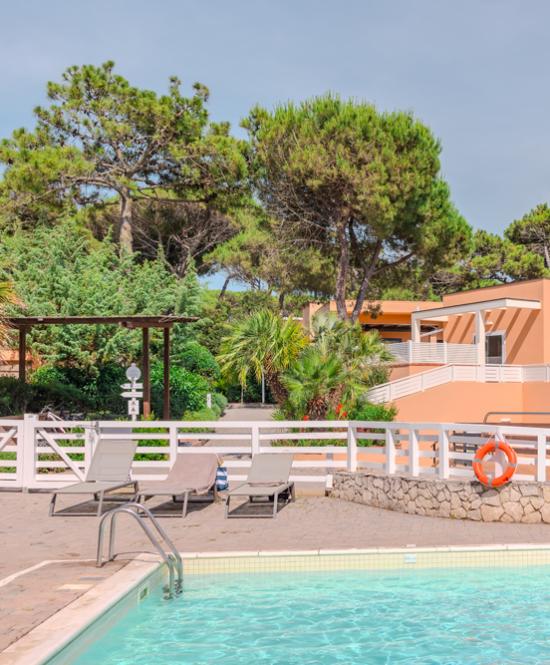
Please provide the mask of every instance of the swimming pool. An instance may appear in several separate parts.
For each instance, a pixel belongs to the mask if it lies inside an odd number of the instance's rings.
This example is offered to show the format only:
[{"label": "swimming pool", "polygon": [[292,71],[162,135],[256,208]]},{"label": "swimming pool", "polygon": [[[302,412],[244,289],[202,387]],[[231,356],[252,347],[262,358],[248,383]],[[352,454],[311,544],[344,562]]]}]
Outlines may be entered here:
[{"label": "swimming pool", "polygon": [[160,585],[82,653],[69,661],[78,665],[199,665],[249,665],[257,663],[273,665],[386,664],[425,664],[526,665],[550,662],[550,565],[511,567],[467,567],[383,570],[286,571],[282,572],[190,575],[185,578],[183,595],[174,601],[163,601]]}]

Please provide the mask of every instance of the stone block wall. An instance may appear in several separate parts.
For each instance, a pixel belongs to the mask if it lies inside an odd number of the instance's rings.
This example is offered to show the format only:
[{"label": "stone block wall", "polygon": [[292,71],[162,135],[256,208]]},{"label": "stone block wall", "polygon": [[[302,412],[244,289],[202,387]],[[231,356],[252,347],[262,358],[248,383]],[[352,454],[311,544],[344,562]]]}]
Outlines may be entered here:
[{"label": "stone block wall", "polygon": [[492,522],[550,523],[550,483],[541,483],[526,481],[513,482],[500,488],[488,489],[476,481],[458,480],[421,479],[406,475],[387,476],[372,472],[339,472],[334,475],[331,496],[376,507],[412,514]]}]

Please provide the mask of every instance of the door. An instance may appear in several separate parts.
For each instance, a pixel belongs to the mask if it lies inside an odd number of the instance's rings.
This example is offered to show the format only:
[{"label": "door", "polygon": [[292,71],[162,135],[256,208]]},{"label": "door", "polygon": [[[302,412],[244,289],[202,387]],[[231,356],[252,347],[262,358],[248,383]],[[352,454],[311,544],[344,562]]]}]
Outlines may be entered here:
[{"label": "door", "polygon": [[505,339],[503,333],[488,333],[486,336],[486,364],[504,364],[505,360]]}]

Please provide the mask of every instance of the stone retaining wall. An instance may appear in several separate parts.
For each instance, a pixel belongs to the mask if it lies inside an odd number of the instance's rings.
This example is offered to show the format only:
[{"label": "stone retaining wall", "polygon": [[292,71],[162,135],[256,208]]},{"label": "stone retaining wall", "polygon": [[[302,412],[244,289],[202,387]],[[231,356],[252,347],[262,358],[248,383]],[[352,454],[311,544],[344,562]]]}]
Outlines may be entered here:
[{"label": "stone retaining wall", "polygon": [[550,483],[542,483],[523,481],[514,482],[497,489],[488,489],[478,482],[454,480],[427,480],[405,475],[386,476],[372,472],[339,472],[334,475],[331,496],[368,505],[411,514],[457,518],[491,522],[497,522],[550,523]]}]

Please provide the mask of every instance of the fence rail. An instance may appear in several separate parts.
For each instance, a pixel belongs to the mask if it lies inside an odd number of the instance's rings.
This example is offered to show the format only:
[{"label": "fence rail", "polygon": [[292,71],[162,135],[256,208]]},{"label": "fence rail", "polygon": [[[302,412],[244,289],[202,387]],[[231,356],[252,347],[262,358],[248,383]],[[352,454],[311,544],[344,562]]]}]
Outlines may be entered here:
[{"label": "fence rail", "polygon": [[294,454],[292,478],[296,481],[330,486],[334,471],[372,469],[391,475],[404,472],[418,477],[451,478],[473,478],[471,463],[477,448],[493,436],[505,440],[519,453],[519,467],[513,479],[545,481],[548,477],[550,428],[482,424],[349,421],[217,422],[154,422],[68,421],[62,422],[40,421],[34,416],[27,416],[22,420],[0,420],[0,488],[43,489],[59,487],[84,478],[97,441],[101,439],[139,441],[131,476],[137,480],[163,479],[178,454],[191,455],[207,451],[218,454],[227,468],[231,482],[245,479],[252,457],[263,452],[290,452]]}]

